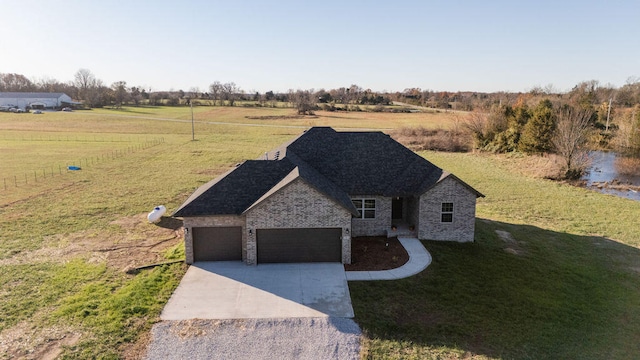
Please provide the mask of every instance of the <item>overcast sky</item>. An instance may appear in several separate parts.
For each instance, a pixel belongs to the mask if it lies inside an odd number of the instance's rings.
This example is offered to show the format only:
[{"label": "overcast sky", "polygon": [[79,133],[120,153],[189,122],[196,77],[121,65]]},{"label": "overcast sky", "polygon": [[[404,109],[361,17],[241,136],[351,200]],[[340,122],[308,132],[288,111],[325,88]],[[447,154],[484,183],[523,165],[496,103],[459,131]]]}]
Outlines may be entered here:
[{"label": "overcast sky", "polygon": [[234,82],[245,91],[286,91],[290,89],[330,89],[354,84],[377,91],[398,91],[412,87],[435,90],[459,91],[527,91],[536,86],[553,85],[557,90],[567,91],[579,82],[594,79],[604,84],[623,86],[629,77],[640,75],[640,0],[578,1],[570,0],[476,1],[450,0],[385,1],[315,0],[270,1],[212,0],[151,1],[37,0],[0,0],[0,73],[19,73],[35,80],[46,77],[69,82],[79,68],[87,68],[107,85],[117,81],[154,90],[188,90],[195,86],[204,92],[213,81]]}]

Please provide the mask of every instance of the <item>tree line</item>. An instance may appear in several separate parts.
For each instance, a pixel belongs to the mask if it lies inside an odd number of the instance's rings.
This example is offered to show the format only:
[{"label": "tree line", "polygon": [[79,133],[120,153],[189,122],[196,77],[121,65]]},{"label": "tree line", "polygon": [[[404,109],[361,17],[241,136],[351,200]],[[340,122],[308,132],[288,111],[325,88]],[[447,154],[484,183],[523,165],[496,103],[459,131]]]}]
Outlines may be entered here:
[{"label": "tree line", "polygon": [[581,171],[585,145],[589,143],[591,147],[616,148],[640,156],[640,78],[630,77],[624,86],[603,85],[596,80],[581,82],[566,92],[560,92],[551,85],[533,88],[527,92],[498,92],[492,93],[435,91],[409,87],[400,92],[378,92],[355,85],[326,90],[290,90],[286,93],[243,91],[236,83],[213,81],[205,92],[195,86],[186,91],[156,91],[140,86],[130,86],[124,81],[118,81],[107,86],[88,69],[78,69],[72,81],[62,82],[52,79],[31,80],[22,74],[0,73],[0,92],[63,92],[80,101],[87,107],[157,105],[178,106],[183,105],[236,106],[241,102],[243,106],[291,106],[300,114],[313,114],[316,110],[337,111],[415,111],[408,107],[389,107],[395,102],[423,108],[432,108],[440,111],[461,110],[469,112],[465,127],[472,135],[475,148],[492,152],[559,153],[565,161],[566,177],[577,177]]},{"label": "tree line", "polygon": [[618,88],[609,84],[604,85],[595,80],[581,82],[567,92],[562,92],[549,85],[544,87],[537,86],[526,92],[498,92],[490,93],[462,91],[455,92],[424,90],[417,88],[410,88],[395,92],[380,92],[354,85],[332,89],[289,90],[285,93],[245,91],[233,82],[222,83],[214,80],[206,90],[193,87],[186,91],[181,89],[176,91],[155,91],[143,86],[129,86],[126,81],[117,81],[107,86],[88,69],[79,69],[74,75],[73,80],[65,82],[49,78],[32,80],[22,74],[0,73],[0,92],[63,92],[82,102],[88,107],[121,106],[125,104],[138,105],[142,104],[175,106],[189,104],[193,100],[203,105],[220,106],[235,106],[238,101],[253,101],[262,106],[273,106],[283,102],[294,103],[298,100],[307,98],[314,104],[313,108],[327,110],[349,110],[358,111],[364,108],[382,111],[384,106],[399,102],[422,107],[445,110],[486,111],[497,105],[514,105],[523,98],[529,102],[548,98],[592,104],[601,117],[600,109],[606,109],[611,101],[613,109],[630,108],[640,104],[640,78],[632,77],[628,79],[626,84]]},{"label": "tree line", "polygon": [[117,81],[108,86],[88,69],[80,69],[75,73],[73,81],[63,82],[48,78],[32,80],[22,74],[6,73],[0,73],[0,92],[62,92],[83,103],[88,108],[111,106],[118,107],[125,105],[166,105],[170,106],[189,105],[194,102],[200,105],[221,106],[235,106],[238,101],[251,101],[260,106],[269,106],[274,107],[281,103],[289,103],[294,107],[310,112],[315,109],[336,110],[337,108],[328,105],[344,104],[343,110],[360,110],[355,105],[390,105],[392,101],[389,96],[364,89],[356,85],[330,90],[290,90],[284,93],[276,93],[272,91],[268,91],[262,94],[258,92],[246,92],[233,82],[222,83],[216,80],[204,91],[196,87],[191,87],[187,92],[181,89],[176,91],[153,91],[142,86],[128,86],[127,81]]},{"label": "tree line", "polygon": [[388,95],[395,101],[399,101],[415,105],[433,108],[470,111],[477,110],[486,110],[497,104],[504,104],[513,105],[523,97],[530,99],[554,98],[601,105],[611,100],[616,107],[631,107],[640,103],[640,77],[630,77],[623,86],[619,87],[609,84],[604,85],[596,80],[592,80],[580,82],[567,92],[563,92],[550,85],[543,87],[537,86],[526,92],[500,92],[488,93],[464,91],[453,92],[443,91],[423,90],[419,88],[407,88],[400,92],[396,92]]}]

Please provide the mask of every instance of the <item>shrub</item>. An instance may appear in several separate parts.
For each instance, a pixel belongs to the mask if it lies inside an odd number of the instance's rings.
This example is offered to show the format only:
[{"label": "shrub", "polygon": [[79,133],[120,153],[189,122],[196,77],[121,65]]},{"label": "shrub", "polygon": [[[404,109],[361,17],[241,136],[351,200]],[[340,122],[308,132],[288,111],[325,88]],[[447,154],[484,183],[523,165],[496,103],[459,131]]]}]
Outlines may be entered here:
[{"label": "shrub", "polygon": [[469,133],[458,129],[427,129],[422,127],[414,128],[408,128],[404,127],[392,132],[391,136],[399,142],[415,151],[430,150],[452,152],[465,152],[470,151],[471,147],[470,145],[471,141]]}]

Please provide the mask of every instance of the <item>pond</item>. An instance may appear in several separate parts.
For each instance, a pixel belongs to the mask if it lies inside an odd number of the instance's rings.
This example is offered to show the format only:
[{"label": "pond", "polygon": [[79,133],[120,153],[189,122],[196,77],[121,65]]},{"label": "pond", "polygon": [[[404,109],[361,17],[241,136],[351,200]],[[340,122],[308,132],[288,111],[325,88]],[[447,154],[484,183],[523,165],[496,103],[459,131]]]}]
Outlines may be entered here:
[{"label": "pond", "polygon": [[587,187],[605,193],[640,201],[640,159],[634,158],[626,158],[614,152],[593,151],[589,154],[592,161],[591,166],[586,170],[588,171],[583,178],[586,182]]}]

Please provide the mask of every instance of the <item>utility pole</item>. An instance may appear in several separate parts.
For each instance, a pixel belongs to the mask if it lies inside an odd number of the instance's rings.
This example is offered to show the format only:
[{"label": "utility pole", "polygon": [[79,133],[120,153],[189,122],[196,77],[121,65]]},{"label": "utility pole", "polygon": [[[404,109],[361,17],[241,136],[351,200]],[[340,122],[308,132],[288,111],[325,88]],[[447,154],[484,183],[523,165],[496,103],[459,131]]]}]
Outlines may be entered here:
[{"label": "utility pole", "polygon": [[193,103],[194,102],[190,101],[191,114],[192,126],[192,141],[196,140],[195,139],[194,123],[193,108]]},{"label": "utility pole", "polygon": [[611,109],[612,103],[612,98],[610,98],[609,103],[607,117],[606,126],[606,130],[608,133],[609,129],[609,122]]}]

